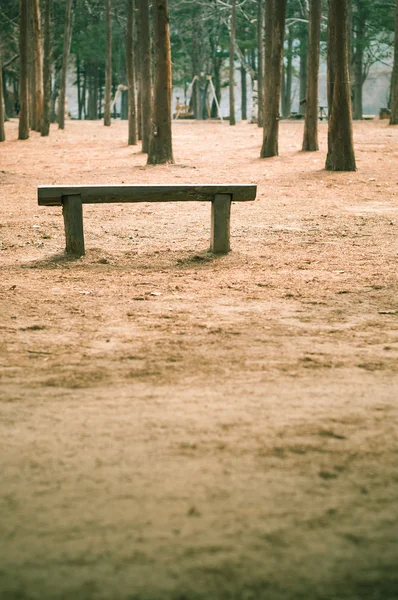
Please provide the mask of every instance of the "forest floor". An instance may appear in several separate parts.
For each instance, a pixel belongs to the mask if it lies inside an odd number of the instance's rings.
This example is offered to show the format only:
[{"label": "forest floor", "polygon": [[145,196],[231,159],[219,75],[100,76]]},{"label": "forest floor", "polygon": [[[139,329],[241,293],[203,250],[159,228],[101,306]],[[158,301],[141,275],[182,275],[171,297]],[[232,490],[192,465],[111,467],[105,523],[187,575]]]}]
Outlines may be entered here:
[{"label": "forest floor", "polygon": [[[55,128],[48,139],[33,133],[28,141],[17,141],[17,123],[6,123],[7,143],[0,145],[0,599],[14,600],[398,600],[398,129],[383,121],[354,123],[357,173],[325,173],[327,123],[320,123],[320,153],[300,153],[303,122],[281,122],[280,157],[259,160],[262,131],[254,125],[184,122],[174,124],[174,165],[149,167],[139,148],[126,146],[127,123],[67,122],[64,133]],[[174,183],[257,183],[257,201],[232,205],[231,254],[220,257],[209,255],[210,207],[207,203],[85,205],[86,257],[72,260],[65,257],[61,208],[37,207],[37,184]]]}]

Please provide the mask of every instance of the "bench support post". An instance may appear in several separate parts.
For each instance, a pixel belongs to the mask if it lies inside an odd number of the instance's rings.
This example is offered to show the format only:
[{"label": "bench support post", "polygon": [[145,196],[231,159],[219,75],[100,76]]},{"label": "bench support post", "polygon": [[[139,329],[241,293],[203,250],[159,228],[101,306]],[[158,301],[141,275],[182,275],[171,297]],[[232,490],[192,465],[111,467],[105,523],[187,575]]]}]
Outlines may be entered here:
[{"label": "bench support post", "polygon": [[63,214],[64,220],[66,243],[66,253],[77,256],[81,256],[85,254],[83,224],[83,219],[82,200],[80,195],[63,196],[62,198]]},{"label": "bench support post", "polygon": [[214,253],[224,254],[230,252],[230,222],[231,200],[231,195],[227,194],[216,194],[212,202],[211,215],[211,245],[210,250]]}]

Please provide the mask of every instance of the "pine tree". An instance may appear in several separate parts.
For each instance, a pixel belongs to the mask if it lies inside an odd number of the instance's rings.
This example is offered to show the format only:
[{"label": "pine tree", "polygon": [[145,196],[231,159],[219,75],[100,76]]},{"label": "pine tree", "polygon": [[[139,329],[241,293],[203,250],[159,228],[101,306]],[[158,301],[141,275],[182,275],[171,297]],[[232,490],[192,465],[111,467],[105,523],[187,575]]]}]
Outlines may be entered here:
[{"label": "pine tree", "polygon": [[155,55],[156,58],[153,115],[153,132],[151,137],[148,158],[148,164],[155,164],[174,163],[172,148],[171,113],[171,104],[172,84],[170,38],[168,7],[167,0],[157,0],[155,4],[153,13],[154,19]]},{"label": "pine tree", "polygon": [[309,46],[307,70],[306,109],[303,143],[302,147],[303,151],[316,151],[319,149],[318,142],[318,78],[319,72],[320,42],[322,7],[322,0],[310,0],[310,16],[308,46]]},{"label": "pine tree", "polygon": [[353,144],[351,99],[348,60],[348,0],[328,0],[328,54],[327,58],[328,78],[328,104],[329,108],[328,129],[328,151],[325,169],[333,171],[355,171],[356,167]]}]

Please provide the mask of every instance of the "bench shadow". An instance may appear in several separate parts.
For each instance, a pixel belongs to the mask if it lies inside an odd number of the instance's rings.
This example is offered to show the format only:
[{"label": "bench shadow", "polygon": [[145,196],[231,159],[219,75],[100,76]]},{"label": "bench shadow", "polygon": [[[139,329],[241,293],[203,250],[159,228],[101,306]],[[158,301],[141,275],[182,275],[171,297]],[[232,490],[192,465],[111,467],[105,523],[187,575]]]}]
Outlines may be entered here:
[{"label": "bench shadow", "polygon": [[214,254],[209,249],[196,251],[189,250],[181,251],[170,251],[170,250],[141,253],[128,251],[114,253],[94,248],[81,257],[69,255],[64,252],[60,252],[41,259],[27,262],[20,266],[25,269],[40,269],[49,270],[64,267],[72,268],[76,262],[82,268],[94,267],[106,270],[123,270],[160,271],[165,269],[197,268],[210,266],[227,254]]},{"label": "bench shadow", "polygon": [[218,259],[227,255],[223,254],[215,254],[208,250],[198,252],[189,255],[183,258],[178,258],[175,263],[179,266],[206,265],[205,264],[212,263]]}]

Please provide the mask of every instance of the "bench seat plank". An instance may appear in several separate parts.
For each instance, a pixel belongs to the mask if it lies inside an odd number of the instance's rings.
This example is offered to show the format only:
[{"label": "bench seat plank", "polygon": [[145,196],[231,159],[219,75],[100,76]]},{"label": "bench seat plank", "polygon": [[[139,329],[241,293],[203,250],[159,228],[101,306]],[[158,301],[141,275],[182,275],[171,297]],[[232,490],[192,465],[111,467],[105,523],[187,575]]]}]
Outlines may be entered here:
[{"label": "bench seat plank", "polygon": [[127,184],[123,185],[82,185],[60,186],[38,186],[38,204],[42,206],[61,206],[63,197],[79,195],[83,204],[139,202],[162,202],[185,201],[213,201],[216,195],[229,194],[232,201],[254,201],[256,196],[256,185],[245,184],[239,185],[226,185],[222,184],[206,185],[187,185],[183,184],[161,185],[143,184],[132,185]]}]

